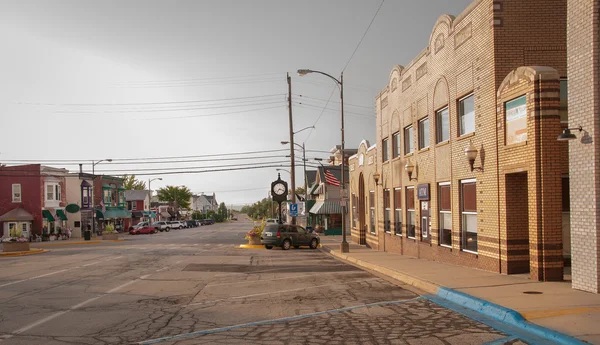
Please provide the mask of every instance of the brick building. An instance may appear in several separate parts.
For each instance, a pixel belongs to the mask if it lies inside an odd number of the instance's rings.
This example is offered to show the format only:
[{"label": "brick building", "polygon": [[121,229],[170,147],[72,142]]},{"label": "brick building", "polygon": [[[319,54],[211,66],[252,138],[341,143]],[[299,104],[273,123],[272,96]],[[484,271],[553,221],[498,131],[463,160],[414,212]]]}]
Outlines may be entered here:
[{"label": "brick building", "polygon": [[[508,274],[529,272],[532,279],[546,281],[563,280],[563,245],[568,248],[569,218],[568,199],[563,191],[568,189],[568,145],[555,139],[567,125],[566,79],[567,71],[566,34],[567,0],[534,0],[522,1],[476,0],[456,18],[445,14],[435,23],[427,47],[406,66],[395,66],[390,73],[389,83],[376,98],[377,119],[376,145],[361,144],[358,154],[350,157],[352,240],[381,250]],[[471,163],[466,156],[468,152],[476,157]]]},{"label": "brick building", "polygon": [[600,144],[594,134],[599,132],[600,104],[600,61],[600,26],[599,21],[600,3],[595,0],[569,0],[567,14],[569,24],[567,31],[569,91],[568,96],[570,105],[569,112],[569,127],[581,127],[581,131],[572,131],[578,138],[569,142],[569,175],[572,181],[578,181],[570,185],[570,201],[572,238],[572,283],[574,288],[597,293],[600,292],[600,234],[598,227],[600,220],[599,200],[600,182],[600,168],[599,164]]}]

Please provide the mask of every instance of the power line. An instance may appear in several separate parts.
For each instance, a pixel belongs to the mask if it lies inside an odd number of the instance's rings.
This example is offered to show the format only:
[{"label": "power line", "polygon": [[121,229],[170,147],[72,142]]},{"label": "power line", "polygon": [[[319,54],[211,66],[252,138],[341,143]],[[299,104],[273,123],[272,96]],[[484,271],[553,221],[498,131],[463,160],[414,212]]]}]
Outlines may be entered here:
[{"label": "power line", "polygon": [[[376,118],[376,115],[370,115],[359,113],[344,110],[344,114],[347,115],[353,115],[362,117],[375,118]],[[297,104],[297,106],[301,108],[306,107],[317,108],[321,108],[321,106],[296,102],[293,102]],[[340,110],[336,109],[328,108],[323,108],[323,111],[327,110],[328,111],[336,112]]]},{"label": "power line", "polygon": [[125,88],[167,88],[182,87],[205,86],[228,85],[244,84],[253,83],[251,84],[281,82],[280,78],[278,77],[276,78],[269,78],[252,80],[248,80],[212,82],[201,82],[179,83],[150,84],[144,85],[145,84],[135,85],[114,85],[114,87]]},{"label": "power line", "polygon": [[354,51],[350,57],[346,64],[342,70],[343,73],[349,64],[363,41],[370,28],[377,16],[385,1],[386,0],[382,0],[382,1],[372,19],[364,33],[357,45]]},{"label": "power line", "polygon": [[[300,94],[293,94],[302,98],[306,98],[312,100],[316,100],[326,102],[328,101],[325,99],[318,98],[307,96]],[[366,106],[350,104],[345,102],[344,105],[344,106],[348,106],[359,107],[372,110],[374,109],[374,106],[369,106],[371,107]],[[337,104],[339,104],[339,102],[334,102]]]},{"label": "power line", "polygon": [[150,84],[157,83],[185,82],[198,81],[219,80],[232,79],[238,79],[254,77],[262,77],[270,75],[281,75],[286,73],[284,72],[277,72],[275,73],[265,73],[248,75],[236,76],[227,76],[204,78],[177,79],[165,80],[153,80],[139,81],[119,82],[115,83],[116,85],[120,84],[124,85],[129,84],[141,84],[146,83]]},{"label": "power line", "polygon": [[129,109],[118,109],[94,110],[90,111],[86,110],[61,110],[55,111],[55,113],[72,114],[88,114],[111,113],[126,113],[163,112],[180,111],[201,110],[243,107],[263,105],[283,104],[286,100],[281,100],[277,101],[274,101],[258,103],[236,104],[228,105],[220,105],[199,107],[183,106],[179,107],[159,108],[151,108]]},{"label": "power line", "polygon": [[271,107],[267,107],[254,109],[244,110],[232,112],[220,113],[209,114],[195,115],[184,116],[166,117],[147,118],[143,120],[153,120],[170,119],[168,120],[175,119],[185,119],[189,118],[208,117],[226,115],[239,114],[243,113],[247,113],[264,110],[268,110],[281,108],[287,106],[286,102],[282,102],[285,104],[283,105],[275,106]]}]

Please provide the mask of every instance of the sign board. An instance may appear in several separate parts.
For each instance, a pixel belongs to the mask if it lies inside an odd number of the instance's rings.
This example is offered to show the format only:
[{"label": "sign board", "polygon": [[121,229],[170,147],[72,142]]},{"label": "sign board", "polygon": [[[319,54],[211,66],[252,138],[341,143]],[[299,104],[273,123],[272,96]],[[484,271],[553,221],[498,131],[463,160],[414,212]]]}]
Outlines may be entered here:
[{"label": "sign board", "polygon": [[506,145],[518,143],[527,141],[527,111],[526,96],[523,96],[505,103],[506,120]]},{"label": "sign board", "polygon": [[297,203],[298,207],[298,216],[305,216],[305,202],[301,202]]},{"label": "sign board", "polygon": [[429,184],[421,184],[417,186],[417,192],[418,200],[430,200],[430,195]]},{"label": "sign board", "polygon": [[289,215],[293,217],[298,216],[298,204],[289,203]]}]

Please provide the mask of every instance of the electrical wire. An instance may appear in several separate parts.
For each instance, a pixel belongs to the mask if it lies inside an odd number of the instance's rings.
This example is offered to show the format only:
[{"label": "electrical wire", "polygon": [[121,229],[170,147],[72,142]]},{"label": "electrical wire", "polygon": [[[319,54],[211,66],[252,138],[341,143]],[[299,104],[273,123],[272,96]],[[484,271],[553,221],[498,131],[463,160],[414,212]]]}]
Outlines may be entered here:
[{"label": "electrical wire", "polygon": [[207,81],[211,80],[213,81],[217,80],[236,79],[240,79],[254,77],[262,77],[272,75],[284,75],[286,72],[275,72],[271,73],[266,73],[238,76],[240,75],[232,76],[227,76],[204,78],[177,79],[163,80],[154,80],[140,81],[118,82],[114,84],[117,85],[140,84],[152,84],[163,83],[184,82],[203,81]]},{"label": "electrical wire", "polygon": [[[295,95],[302,98],[305,98],[311,100],[316,100],[326,102],[328,101],[325,99],[318,98],[307,96],[300,94]],[[345,102],[344,105],[345,107],[348,106],[358,107],[367,109],[372,110],[374,110],[374,106],[369,107],[365,106],[350,104]],[[338,102],[334,103],[337,104],[341,104]]]},{"label": "electrical wire", "polygon": [[211,114],[193,115],[185,116],[165,117],[147,118],[143,120],[153,120],[170,119],[168,120],[177,119],[185,119],[203,117],[207,117],[238,114],[245,113],[249,113],[263,110],[280,109],[288,106],[286,101],[283,105],[270,107],[261,108],[245,110],[235,112],[217,113]]},{"label": "electrical wire", "polygon": [[355,49],[342,70],[342,74],[343,73],[349,64],[356,53],[367,34],[370,28],[377,16],[385,1],[386,0],[382,0],[380,5],[379,6],[372,19],[364,33],[357,45]]},{"label": "electrical wire", "polygon": [[278,101],[267,102],[257,103],[239,104],[225,105],[211,106],[199,107],[192,107],[188,106],[182,107],[156,108],[125,109],[111,109],[91,111],[83,110],[58,110],[53,113],[72,114],[92,114],[115,113],[138,113],[161,112],[182,111],[201,110],[216,109],[231,108],[263,105],[284,104],[288,103],[284,100],[280,100]]}]

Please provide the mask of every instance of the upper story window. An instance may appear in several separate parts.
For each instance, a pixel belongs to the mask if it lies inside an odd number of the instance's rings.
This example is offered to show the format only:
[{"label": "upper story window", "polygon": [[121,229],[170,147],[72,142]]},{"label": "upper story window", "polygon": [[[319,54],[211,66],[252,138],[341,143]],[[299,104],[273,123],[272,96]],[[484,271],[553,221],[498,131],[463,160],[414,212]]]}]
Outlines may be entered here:
[{"label": "upper story window", "polygon": [[393,144],[392,151],[392,158],[396,158],[400,156],[400,133],[398,132],[392,135],[392,146]]},{"label": "upper story window", "polygon": [[388,138],[384,138],[382,142],[382,158],[383,162],[385,162],[389,160],[388,143]]},{"label": "upper story window", "polygon": [[420,120],[418,124],[419,138],[419,149],[423,149],[429,146],[429,119],[427,118],[423,118],[425,119]]},{"label": "upper story window", "polygon": [[45,192],[46,201],[60,201],[61,199],[61,187],[59,183],[46,183],[46,194]]},{"label": "upper story window", "polygon": [[113,197],[111,190],[109,186],[103,186],[103,201],[105,205],[110,205],[112,202],[112,195]]},{"label": "upper story window", "polygon": [[560,103],[559,114],[561,123],[568,123],[568,83],[566,78],[561,78],[560,81]]},{"label": "upper story window", "polygon": [[474,99],[474,95],[472,94],[459,100],[458,104],[459,112],[459,135],[461,136],[466,134],[475,132],[475,116]]},{"label": "upper story window", "polygon": [[82,187],[82,206],[87,208],[91,206],[91,188],[89,187],[84,187],[86,186]]},{"label": "upper story window", "polygon": [[137,210],[137,201],[132,201],[131,204],[131,210]]},{"label": "upper story window", "polygon": [[436,112],[436,142],[439,143],[444,142],[449,140],[449,111],[447,107]]},{"label": "upper story window", "polygon": [[412,125],[411,125],[404,128],[404,154],[409,154],[413,152],[414,150],[414,146],[413,144],[414,140],[413,133],[413,129]]},{"label": "upper story window", "polygon": [[21,185],[22,184],[12,184],[12,202],[14,203],[18,203],[22,202]]}]

